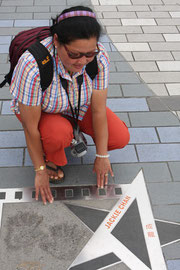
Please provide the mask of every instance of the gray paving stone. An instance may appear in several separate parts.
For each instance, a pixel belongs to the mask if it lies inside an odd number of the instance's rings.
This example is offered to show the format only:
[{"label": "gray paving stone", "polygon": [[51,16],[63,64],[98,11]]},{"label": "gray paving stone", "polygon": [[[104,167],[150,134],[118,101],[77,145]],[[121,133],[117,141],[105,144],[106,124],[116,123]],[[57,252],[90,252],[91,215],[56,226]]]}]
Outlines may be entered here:
[{"label": "gray paving stone", "polygon": [[90,5],[91,7],[91,0],[67,0],[67,5],[71,6],[80,5],[88,5],[89,6]]},{"label": "gray paving stone", "polygon": [[50,0],[35,0],[34,5],[37,6],[46,6],[53,5],[51,6],[55,5],[56,7],[57,3],[59,5],[64,5],[65,7],[66,3],[66,0],[62,0],[58,2],[55,0],[51,0],[51,2],[48,1]]},{"label": "gray paving stone", "polygon": [[15,20],[14,25],[16,27],[32,27],[45,26],[49,26],[49,20]]},{"label": "gray paving stone", "polygon": [[140,72],[140,71],[144,72],[149,71],[159,71],[157,66],[155,62],[151,62],[147,61],[149,62],[142,61],[144,62],[139,61],[141,62],[129,62],[130,65],[135,72]]},{"label": "gray paving stone", "polygon": [[171,176],[168,167],[166,163],[138,163],[134,164],[112,164],[113,171],[115,176],[115,182],[118,183],[123,184],[127,184],[132,183],[133,180],[137,175],[140,170],[143,169],[143,171],[146,182],[161,182],[165,183],[167,182],[171,182]]},{"label": "gray paving stone", "polygon": [[147,100],[149,107],[151,111],[164,111],[169,110],[176,111],[180,110],[180,94],[179,96],[175,96],[163,97],[159,98],[157,97],[153,97],[147,98]]},{"label": "gray paving stone", "polygon": [[0,129],[1,131],[16,130],[21,130],[23,129],[21,124],[18,119],[14,115],[4,116],[1,115],[0,118]]},{"label": "gray paving stone", "polygon": [[176,25],[175,26],[180,24],[180,19],[176,18],[164,19],[158,19],[157,17],[156,21],[158,25],[170,25],[168,26],[172,25]]},{"label": "gray paving stone", "polygon": [[139,18],[170,18],[170,14],[167,12],[154,12],[150,11],[152,12],[137,12],[138,19]]},{"label": "gray paving stone", "polygon": [[180,260],[171,260],[167,261],[168,270],[179,270],[180,268]]},{"label": "gray paving stone", "polygon": [[[18,6],[16,10],[17,14],[18,12],[22,13],[35,12],[33,13],[42,12],[44,13],[45,12],[49,12],[50,10],[49,6],[31,6],[27,7],[29,6],[26,7]],[[53,11],[55,11],[59,10],[56,8],[57,9]]]},{"label": "gray paving stone", "polygon": [[136,113],[129,113],[130,121],[133,127],[158,126],[179,126],[180,124],[179,120],[175,117],[173,113],[169,112],[138,112]]},{"label": "gray paving stone", "polygon": [[117,116],[123,121],[124,121],[127,127],[131,127],[130,126],[129,118],[127,113],[116,113]]},{"label": "gray paving stone", "polygon": [[146,61],[163,60],[173,60],[173,57],[171,53],[169,52],[133,52],[133,54],[136,62],[137,61]]},{"label": "gray paving stone", "polygon": [[18,166],[22,166],[23,158],[23,149],[0,149],[0,167],[5,167]]},{"label": "gray paving stone", "polygon": [[121,34],[117,35],[109,35],[110,38],[112,42],[127,42],[127,38],[126,38],[125,34]]},{"label": "gray paving stone", "polygon": [[142,79],[147,83],[179,83],[180,81],[180,79],[179,72],[141,72],[139,73]]},{"label": "gray paving stone", "polygon": [[168,162],[169,168],[170,170],[174,181],[180,181],[180,162]]},{"label": "gray paving stone", "polygon": [[3,45],[0,45],[0,54],[4,54],[9,52],[9,45],[7,44]]},{"label": "gray paving stone", "polygon": [[0,20],[0,27],[12,27],[13,25],[13,20]]},{"label": "gray paving stone", "polygon": [[1,27],[0,30],[0,35],[2,36],[13,35],[11,36],[18,34],[19,32],[27,30],[31,28],[32,27],[21,27],[23,28],[19,27],[15,27],[9,28]]},{"label": "gray paving stone", "polygon": [[34,176],[35,178],[34,168],[32,167],[9,167],[7,168],[0,168],[0,189],[5,188],[17,188],[30,187],[34,187]]},{"label": "gray paving stone", "polygon": [[112,0],[110,3],[109,0],[100,0],[100,5],[131,5],[131,4],[130,0]]},{"label": "gray paving stone", "polygon": [[148,5],[152,4],[159,5],[157,4],[162,4],[164,3],[160,0],[155,1],[157,0],[132,0],[133,5],[146,4],[144,5],[148,4]]},{"label": "gray paving stone", "polygon": [[[179,242],[163,247],[163,252],[166,259],[167,260],[175,259],[179,258],[180,250],[180,242],[178,241]],[[177,270],[176,268],[175,270]]]},{"label": "gray paving stone", "polygon": [[161,206],[155,205],[157,206],[153,206],[153,209],[154,217],[161,220],[165,220],[175,222],[180,222],[180,216],[179,205],[169,205],[163,206],[165,205],[159,205]]},{"label": "gray paving stone", "polygon": [[159,141],[156,132],[154,128],[129,128],[130,136],[130,140],[129,144],[150,143],[158,143]]},{"label": "gray paving stone", "polygon": [[[0,64],[0,74],[4,74],[4,75],[8,73],[10,68],[10,64],[8,63],[6,64]],[[9,47],[9,43],[7,46]]]},{"label": "gray paving stone", "polygon": [[3,100],[10,100],[11,98],[10,91],[9,93],[9,88],[7,87],[3,87],[0,91],[1,91],[0,94],[0,98]]},{"label": "gray paving stone", "polygon": [[165,88],[165,84],[161,83],[162,84],[157,84],[151,83],[153,84],[147,84],[147,85],[153,92],[155,94],[158,96],[167,96],[169,95],[166,86]]},{"label": "gray paving stone", "polygon": [[110,73],[110,78],[109,83],[129,83],[131,84],[136,83],[140,83],[140,81],[137,75],[133,72],[123,72],[119,73],[117,72],[115,73]]},{"label": "gray paving stone", "polygon": [[179,50],[180,42],[159,42],[155,43],[149,43],[149,47],[150,46],[152,51],[177,51]]},{"label": "gray paving stone", "polygon": [[2,0],[2,2],[1,6],[33,6],[33,0],[25,0],[27,1],[21,0]]},{"label": "gray paving stone", "polygon": [[116,63],[112,62],[110,64],[110,72],[116,72],[116,69],[115,64]]},{"label": "gray paving stone", "polygon": [[180,127],[158,127],[157,129],[158,135],[159,133],[160,140],[162,143],[169,142],[180,142]]},{"label": "gray paving stone", "polygon": [[117,52],[117,49],[111,42],[110,44],[111,50],[115,52],[116,50]]},{"label": "gray paving stone", "polygon": [[[119,163],[133,162],[137,162],[137,158],[135,150],[133,145],[127,145],[125,148],[111,151],[110,154],[110,162],[113,163]],[[90,146],[88,149],[88,154],[83,157],[83,164],[93,164],[95,159],[96,150],[94,146]]]},{"label": "gray paving stone", "polygon": [[120,112],[137,111],[149,111],[146,101],[144,98],[123,98],[117,99],[117,98],[115,99],[108,99],[107,101],[107,105],[112,111],[116,112]]},{"label": "gray paving stone", "polygon": [[166,161],[180,161],[180,144],[152,144],[150,145],[138,145],[136,146],[138,155],[140,162],[156,162],[161,161],[159,162]]},{"label": "gray paving stone", "polygon": [[11,101],[3,101],[2,109],[1,114],[4,115],[13,115],[13,113],[10,108],[10,105]]},{"label": "gray paving stone", "polygon": [[167,12],[172,11],[176,11],[180,10],[180,7],[177,5],[173,5],[174,4],[170,5],[150,5],[150,9],[153,11],[169,11]]},{"label": "gray paving stone", "polygon": [[108,88],[108,97],[122,97],[122,92],[120,86],[121,85],[117,85],[113,84],[112,85],[110,84]]},{"label": "gray paving stone", "polygon": [[164,41],[164,39],[162,35],[163,34],[128,34],[127,37],[128,41],[131,42],[148,42],[152,41],[150,42]]},{"label": "gray paving stone", "polygon": [[119,19],[124,18],[137,18],[136,15],[136,13],[134,12],[119,12],[115,11],[117,12],[103,12],[104,19],[105,18],[121,18]]},{"label": "gray paving stone", "polygon": [[7,36],[1,37],[0,35],[0,44],[10,44],[11,40],[11,36]]},{"label": "gray paving stone", "polygon": [[[80,164],[81,164],[81,158],[76,158],[72,156],[70,152],[70,148],[66,148],[65,151],[68,162],[69,165]],[[25,157],[24,166],[33,166],[32,162],[27,149],[25,151]]]},{"label": "gray paving stone", "polygon": [[104,11],[109,11],[107,12],[113,11],[117,11],[117,10],[116,6],[103,5],[103,6],[94,5],[94,7],[93,7],[95,11],[103,12]]},{"label": "gray paving stone", "polygon": [[[142,33],[142,30],[140,26],[107,26],[106,29],[107,29],[107,33],[110,34],[121,34],[125,33],[123,34],[132,33]],[[176,32],[177,34],[177,31]]]},{"label": "gray paving stone", "polygon": [[10,147],[25,147],[26,145],[26,143],[24,133],[23,131],[0,131],[0,146],[1,148]]},{"label": "gray paving stone", "polygon": [[117,9],[120,11],[149,11],[150,9],[148,5],[136,5],[126,6],[128,5],[124,6],[120,5],[120,7],[118,4]]},{"label": "gray paving stone", "polygon": [[151,199],[153,205],[170,205],[179,204],[180,202],[180,183],[173,183],[167,182],[166,184],[162,183],[148,183],[147,185]]},{"label": "gray paving stone", "polygon": [[16,8],[17,7],[4,7],[0,6],[0,13],[11,13],[15,12]]},{"label": "gray paving stone", "polygon": [[164,34],[171,33],[178,33],[178,31],[176,27],[174,26],[142,26],[143,32],[146,33],[166,33]]},{"label": "gray paving stone", "polygon": [[15,20],[19,19],[19,20],[23,19],[21,20],[26,19],[31,19],[33,18],[33,14],[31,13],[25,13],[27,14],[21,13],[2,13],[1,15],[1,19],[7,19],[8,17],[9,21],[11,18],[11,20]]},{"label": "gray paving stone", "polygon": [[146,84],[135,84],[131,85],[127,84],[128,85],[122,85],[122,90],[124,97],[141,97],[152,96],[155,94],[152,92],[153,91],[149,89]]},{"label": "gray paving stone", "polygon": [[0,63],[7,63],[8,59],[8,53],[4,53],[6,54],[1,54],[0,61]]},{"label": "gray paving stone", "polygon": [[125,61],[124,57],[118,52],[108,52],[109,58],[110,56],[110,61],[116,62],[119,61]]},{"label": "gray paving stone", "polygon": [[124,72],[129,71],[127,72],[131,72],[134,70],[132,68],[128,63],[124,62],[116,62],[117,71]]},{"label": "gray paving stone", "polygon": [[180,52],[172,52],[173,56],[174,56],[175,60],[180,60]]},{"label": "gray paving stone", "polygon": [[102,18],[99,19],[102,25],[104,25],[108,26],[106,25],[110,26],[108,25],[112,26],[117,25],[117,26],[121,25],[121,23],[120,19],[117,18],[113,19],[100,19]]}]

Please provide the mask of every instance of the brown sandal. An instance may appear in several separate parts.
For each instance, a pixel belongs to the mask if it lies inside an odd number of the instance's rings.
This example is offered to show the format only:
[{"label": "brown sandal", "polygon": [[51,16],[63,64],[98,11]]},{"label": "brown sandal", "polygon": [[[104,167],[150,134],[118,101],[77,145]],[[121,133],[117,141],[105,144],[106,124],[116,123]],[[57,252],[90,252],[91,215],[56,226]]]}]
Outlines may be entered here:
[{"label": "brown sandal", "polygon": [[46,168],[53,171],[58,172],[59,168],[63,173],[63,177],[56,179],[52,179],[50,178],[49,182],[53,184],[59,184],[64,182],[65,176],[64,172],[61,166],[57,166],[56,164],[56,168],[54,168],[46,164]]}]

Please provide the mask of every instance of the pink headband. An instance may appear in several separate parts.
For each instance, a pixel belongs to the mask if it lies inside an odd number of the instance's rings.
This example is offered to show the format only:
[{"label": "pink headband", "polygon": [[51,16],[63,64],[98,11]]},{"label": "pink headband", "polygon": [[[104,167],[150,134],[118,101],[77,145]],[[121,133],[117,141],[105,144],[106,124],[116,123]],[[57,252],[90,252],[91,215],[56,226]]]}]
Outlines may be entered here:
[{"label": "pink headband", "polygon": [[67,18],[69,18],[79,16],[86,16],[94,18],[96,18],[96,16],[93,12],[87,11],[81,10],[83,11],[79,10],[81,11],[73,11],[66,13],[63,14],[58,17],[57,21],[58,23],[63,20]]}]

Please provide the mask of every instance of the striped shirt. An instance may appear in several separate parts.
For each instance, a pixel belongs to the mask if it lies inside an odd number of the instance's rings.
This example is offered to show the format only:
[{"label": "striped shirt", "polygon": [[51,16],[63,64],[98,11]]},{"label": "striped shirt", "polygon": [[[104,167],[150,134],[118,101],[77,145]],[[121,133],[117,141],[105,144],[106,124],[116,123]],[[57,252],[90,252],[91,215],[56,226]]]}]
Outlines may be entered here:
[{"label": "striped shirt", "polygon": [[40,42],[49,50],[52,57],[54,70],[53,79],[49,87],[43,92],[42,91],[40,83],[40,77],[38,65],[32,54],[28,51],[22,54],[14,70],[10,87],[10,91],[13,98],[11,105],[11,110],[15,113],[19,113],[18,102],[28,106],[37,106],[41,104],[42,111],[49,113],[61,113],[72,116],[66,92],[61,84],[59,75],[68,81],[68,91],[71,104],[73,108],[78,107],[78,84],[76,78],[83,73],[83,83],[81,87],[81,100],[79,116],[79,120],[82,120],[88,108],[91,99],[92,89],[102,90],[108,87],[109,75],[109,58],[104,46],[100,43],[98,43],[100,50],[99,54],[97,55],[98,73],[92,82],[90,78],[86,72],[85,67],[79,72],[74,73],[72,77],[69,74],[65,69],[57,53],[53,56],[53,50],[52,37],[49,37]]}]

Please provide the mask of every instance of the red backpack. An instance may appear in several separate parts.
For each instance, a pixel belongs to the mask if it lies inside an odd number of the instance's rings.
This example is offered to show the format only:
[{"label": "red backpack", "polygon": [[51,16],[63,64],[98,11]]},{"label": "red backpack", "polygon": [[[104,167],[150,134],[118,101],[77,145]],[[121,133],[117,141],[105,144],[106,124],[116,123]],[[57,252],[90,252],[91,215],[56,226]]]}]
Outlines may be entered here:
[{"label": "red backpack", "polygon": [[50,84],[52,80],[53,76],[53,64],[51,56],[49,52],[40,42],[42,40],[50,36],[50,28],[48,27],[39,27],[32,29],[20,32],[20,33],[16,35],[14,39],[12,41],[9,48],[10,69],[9,73],[5,75],[4,80],[0,85],[1,89],[6,83],[11,84],[12,75],[15,67],[21,55],[27,50],[33,55],[37,62],[40,72],[40,78],[42,90],[45,90]]}]

